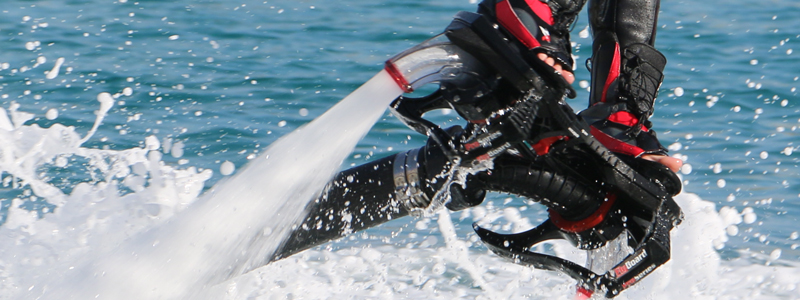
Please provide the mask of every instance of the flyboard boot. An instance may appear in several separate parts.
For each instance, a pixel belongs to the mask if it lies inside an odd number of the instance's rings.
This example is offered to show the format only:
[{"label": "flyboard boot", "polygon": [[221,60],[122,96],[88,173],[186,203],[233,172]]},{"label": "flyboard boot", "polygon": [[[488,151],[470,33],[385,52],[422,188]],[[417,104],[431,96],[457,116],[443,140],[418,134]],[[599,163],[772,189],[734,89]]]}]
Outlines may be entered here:
[{"label": "flyboard boot", "polygon": [[[550,109],[546,112],[540,111],[537,117],[541,122],[550,124],[542,138],[531,137],[531,145],[538,146],[534,160],[558,173],[585,183],[600,183],[595,187],[607,193],[597,208],[580,217],[568,216],[550,208],[550,220],[527,232],[511,235],[501,235],[476,226],[476,231],[493,252],[520,263],[564,273],[578,280],[582,296],[590,297],[597,290],[612,298],[669,260],[670,249],[669,232],[682,218],[680,210],[671,197],[680,191],[680,181],[669,169],[657,163],[636,159],[645,153],[665,154],[666,150],[658,142],[647,119],[652,113],[656,93],[663,77],[661,73],[666,62],[662,55],[652,48],[658,1],[593,1],[589,12],[596,39],[592,63],[593,81],[592,106],[576,118],[566,104],[554,98],[544,98],[542,106]],[[597,274],[588,269],[556,257],[530,252],[533,246],[550,239],[566,239],[580,249],[588,250],[597,249],[623,233],[627,235],[627,244],[633,249],[629,254],[605,273]],[[519,41],[519,27],[534,33],[533,26],[524,22],[527,17],[514,1],[509,1],[516,14],[503,23],[524,24],[516,27],[517,32],[509,30]],[[506,1],[483,1],[495,4],[495,18],[510,18],[500,12]],[[620,8],[647,13],[651,19],[634,20],[643,16],[618,13]],[[563,7],[563,3],[551,1],[552,12]],[[615,45],[611,56],[607,55],[609,41]],[[643,9],[632,10],[633,5],[650,5]],[[619,38],[624,38],[624,47],[618,46]],[[619,124],[623,117],[628,117],[627,123]],[[624,33],[618,38],[614,32]],[[599,102],[598,94],[605,100]]]},{"label": "flyboard boot", "polygon": [[590,125],[593,135],[609,149],[646,176],[663,184],[676,193],[680,190],[680,183],[674,181],[674,176],[659,164],[645,160],[637,159],[646,154],[666,155],[667,151],[658,140],[652,124],[648,119],[652,116],[658,90],[663,80],[663,72],[667,59],[654,46],[659,0],[597,0],[590,3],[589,11],[591,28],[594,35],[593,56],[587,62],[587,66],[592,74],[591,93],[588,108],[580,112],[580,116]]},{"label": "flyboard boot", "polygon": [[[559,54],[558,39],[572,21],[561,23],[547,18],[547,14],[563,13],[573,17],[584,3],[554,0],[545,4],[538,1],[487,0],[481,3],[479,13],[460,12],[442,34],[397,55],[386,63],[386,69],[407,93],[427,83],[438,82],[441,89],[423,98],[398,97],[389,108],[399,119],[414,130],[429,137],[425,147],[388,157],[340,173],[308,208],[308,214],[270,260],[274,261],[323,243],[410,214],[425,215],[443,206],[455,210],[481,204],[487,190],[512,193],[538,200],[549,208],[550,219],[530,230],[519,234],[499,234],[474,225],[477,234],[492,251],[517,263],[563,273],[574,278],[587,293],[601,291],[612,298],[670,259],[669,231],[683,218],[680,209],[671,197],[681,185],[677,178],[664,175],[653,181],[610,150],[592,134],[592,128],[564,101],[576,93],[555,69],[538,58],[538,53],[546,53],[568,66],[572,59]],[[627,242],[633,252],[607,273],[597,274],[582,266],[558,257],[532,251],[536,245],[549,240],[563,239],[584,250],[595,249],[618,237],[627,232]],[[466,126],[443,129],[422,117],[427,112],[445,108],[454,110],[467,121]]]}]

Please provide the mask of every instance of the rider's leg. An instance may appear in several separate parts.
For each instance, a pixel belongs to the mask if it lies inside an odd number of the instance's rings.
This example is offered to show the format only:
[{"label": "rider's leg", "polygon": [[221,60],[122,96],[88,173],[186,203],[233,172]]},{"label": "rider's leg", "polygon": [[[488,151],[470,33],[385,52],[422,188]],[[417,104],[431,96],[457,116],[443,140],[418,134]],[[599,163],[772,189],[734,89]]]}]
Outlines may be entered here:
[{"label": "rider's leg", "polygon": [[649,119],[653,112],[656,97],[663,78],[663,70],[666,65],[666,58],[653,47],[655,41],[659,0],[591,0],[589,6],[590,25],[594,36],[593,55],[590,62],[592,79],[589,108],[580,114],[592,127],[594,135],[611,150],[619,154],[636,158],[643,158],[658,162],[675,171],[683,164],[680,160],[667,157],[666,150],[658,141]]}]

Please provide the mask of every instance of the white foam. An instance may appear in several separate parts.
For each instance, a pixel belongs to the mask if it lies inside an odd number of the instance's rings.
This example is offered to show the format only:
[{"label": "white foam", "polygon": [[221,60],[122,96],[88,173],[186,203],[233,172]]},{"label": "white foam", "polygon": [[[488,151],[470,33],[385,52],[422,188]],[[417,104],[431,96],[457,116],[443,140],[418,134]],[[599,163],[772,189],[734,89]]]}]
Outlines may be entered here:
[{"label": "white foam", "polygon": [[[6,223],[0,226],[0,244],[15,246],[0,248],[0,295],[17,299],[29,298],[21,295],[31,288],[38,289],[52,282],[42,279],[52,273],[54,278],[65,273],[81,255],[89,250],[102,251],[119,244],[123,239],[143,229],[164,221],[196,199],[203,187],[203,182],[211,176],[210,172],[199,172],[193,167],[182,170],[163,165],[148,149],[138,147],[119,151],[82,148],[83,140],[73,127],[55,124],[48,128],[31,125],[10,126],[4,109],[0,109],[0,119],[6,119],[0,134],[0,173],[5,173],[4,179],[16,189],[29,191],[31,200],[41,198],[57,207],[40,220],[37,213],[19,207],[25,197],[14,199],[8,210]],[[49,180],[62,168],[70,168],[98,176],[95,181],[75,184],[68,193]],[[22,115],[12,105],[11,114]],[[120,191],[127,188],[132,189],[134,193]]]},{"label": "white foam", "polygon": [[0,129],[8,131],[10,131],[14,130],[14,126],[12,124],[10,119],[9,118],[5,108],[0,107]]},{"label": "white foam", "polygon": [[83,139],[81,139],[79,144],[83,144],[91,138],[97,130],[100,125],[108,112],[113,106],[114,101],[112,95],[106,92],[102,92],[97,95],[97,101],[100,102],[100,106],[99,110],[95,111],[96,119],[93,126]]},{"label": "white foam", "polygon": [[[262,265],[291,228],[285,224],[293,224],[299,219],[306,205],[331,178],[343,160],[384,112],[389,103],[402,93],[388,73],[384,70],[317,119],[275,142],[262,155],[225,182],[217,185],[200,200],[162,225],[126,240],[120,247],[110,251],[92,251],[92,255],[71,265],[75,267],[60,269],[56,277],[45,281],[51,286],[45,288],[34,286],[31,293],[49,298],[61,298],[86,299],[90,298],[115,299],[197,298],[206,294],[203,289]],[[161,156],[159,152],[151,151],[148,156],[150,165]]]},{"label": "white foam", "polygon": [[[221,299],[273,299],[296,298],[313,299],[388,298],[453,299],[471,298],[485,299],[574,299],[574,281],[557,273],[529,268],[498,258],[477,243],[469,248],[467,264],[449,247],[420,248],[413,244],[403,247],[393,245],[349,248],[337,251],[310,250],[274,263],[235,279],[212,291],[211,296]],[[743,260],[724,262],[715,249],[715,242],[726,238],[726,221],[715,211],[715,205],[692,194],[681,194],[675,198],[687,217],[672,234],[672,260],[615,299],[791,299],[800,283],[796,265],[784,261],[770,266],[754,265]],[[579,262],[581,258],[569,244],[554,244],[553,249],[560,256]],[[471,214],[485,216],[486,205],[470,209]],[[444,214],[439,216],[441,229],[447,232],[449,227]],[[485,282],[473,281],[475,271]],[[469,270],[463,266],[473,264],[475,270]],[[445,239],[452,233],[444,233]]]}]

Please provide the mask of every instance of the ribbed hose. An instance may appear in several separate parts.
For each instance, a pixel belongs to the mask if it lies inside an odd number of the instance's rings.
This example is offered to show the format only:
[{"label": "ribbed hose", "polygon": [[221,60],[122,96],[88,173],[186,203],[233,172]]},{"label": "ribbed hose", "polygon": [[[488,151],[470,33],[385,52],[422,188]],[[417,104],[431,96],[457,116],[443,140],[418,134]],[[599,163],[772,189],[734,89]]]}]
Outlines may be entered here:
[{"label": "ribbed hose", "polygon": [[514,194],[530,198],[539,202],[556,212],[566,219],[571,220],[580,220],[592,214],[599,206],[603,200],[603,196],[598,188],[585,185],[569,178],[549,171],[536,164],[524,163],[514,160],[502,160],[498,159],[495,163],[494,169],[488,173],[475,174],[477,181],[482,182],[487,190]]}]

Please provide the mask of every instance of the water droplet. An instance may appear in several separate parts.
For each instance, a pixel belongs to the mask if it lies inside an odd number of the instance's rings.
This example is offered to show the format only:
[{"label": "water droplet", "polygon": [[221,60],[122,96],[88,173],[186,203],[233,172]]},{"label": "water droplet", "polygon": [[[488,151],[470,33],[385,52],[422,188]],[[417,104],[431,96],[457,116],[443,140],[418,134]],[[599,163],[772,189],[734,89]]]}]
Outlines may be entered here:
[{"label": "water droplet", "polygon": [[226,160],[226,161],[221,164],[220,169],[220,173],[225,176],[231,175],[234,171],[235,169],[235,165],[231,162]]},{"label": "water droplet", "polygon": [[692,166],[689,164],[684,164],[681,168],[680,170],[682,174],[687,175],[691,173],[692,171]]},{"label": "water droplet", "polygon": [[730,236],[736,236],[739,232],[739,230],[737,226],[735,225],[729,225],[726,229],[726,233]]},{"label": "water droplet", "polygon": [[49,120],[53,120],[57,118],[58,116],[58,110],[54,108],[50,108],[46,113],[46,118]]},{"label": "water droplet", "polygon": [[184,146],[183,142],[179,141],[172,145],[170,153],[171,153],[172,157],[177,158],[179,158],[183,156],[184,152]]},{"label": "water droplet", "polygon": [[752,213],[752,208],[750,208],[751,210],[745,213],[744,212],[743,219],[744,223],[749,224],[750,224],[754,223],[757,219],[757,215],[753,212]]},{"label": "water droplet", "polygon": [[774,261],[779,259],[782,253],[781,249],[777,248],[779,249],[774,249],[770,254],[770,258],[769,256],[770,261]]},{"label": "water droplet", "polygon": [[584,29],[579,32],[579,37],[582,38],[588,38],[590,34],[589,27],[590,26],[586,26]]}]

